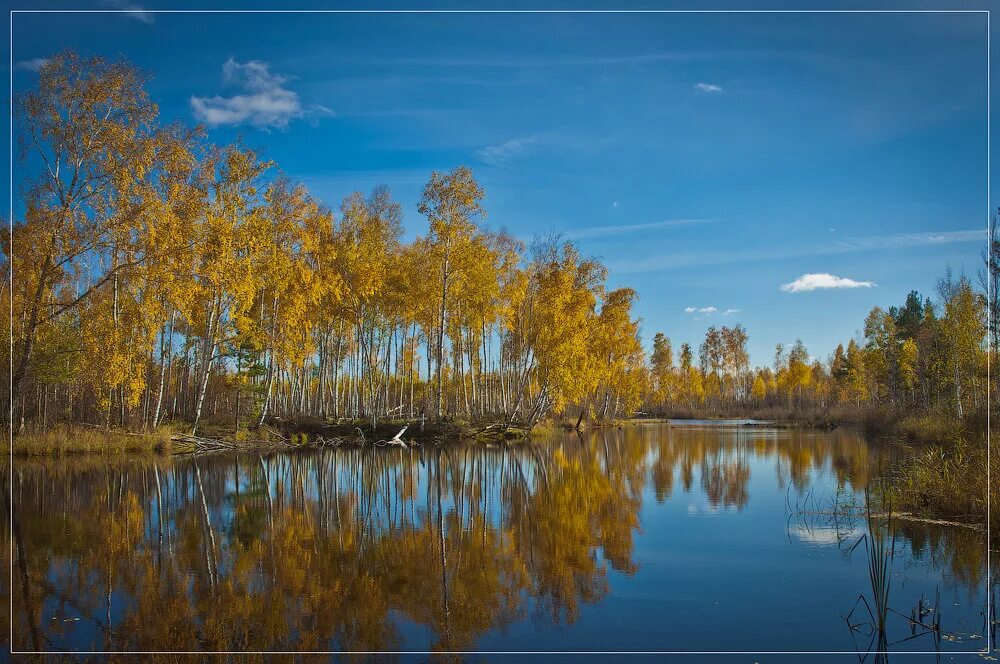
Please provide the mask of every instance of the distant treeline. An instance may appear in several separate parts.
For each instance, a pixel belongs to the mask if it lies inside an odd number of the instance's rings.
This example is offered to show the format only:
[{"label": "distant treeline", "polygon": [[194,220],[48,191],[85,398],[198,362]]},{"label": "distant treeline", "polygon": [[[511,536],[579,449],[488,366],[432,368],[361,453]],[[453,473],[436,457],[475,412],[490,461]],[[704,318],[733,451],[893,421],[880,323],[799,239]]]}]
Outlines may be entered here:
[{"label": "distant treeline", "polygon": [[[13,308],[12,404],[15,430],[44,429],[57,422],[82,422],[148,430],[168,421],[198,426],[208,416],[244,428],[258,426],[273,416],[365,419],[464,418],[533,425],[547,416],[567,414],[602,419],[687,408],[714,411],[779,404],[801,409],[815,404],[945,409],[961,417],[984,406],[986,376],[986,297],[963,277],[942,279],[936,304],[913,293],[901,308],[871,311],[863,337],[839,348],[827,362],[812,360],[801,343],[777,350],[773,368],[750,369],[743,327],[710,329],[697,354],[685,343],[676,361],[667,337],[657,334],[651,358],[644,353],[632,307],[637,294],[631,288],[607,289],[605,267],[559,239],[538,240],[530,249],[508,234],[485,227],[484,191],[468,167],[430,174],[418,207],[428,226],[413,242],[402,242],[401,208],[385,187],[349,194],[334,212],[245,145],[209,145],[201,129],[161,124],[140,72],[130,65],[66,52],[51,58],[40,71],[38,86],[15,100],[17,133],[22,155],[18,177],[25,212],[2,247],[5,275],[1,306]],[[995,299],[997,242],[995,236],[982,281]]]},{"label": "distant treeline", "polygon": [[[813,358],[799,339],[789,349],[778,343],[772,367],[750,368],[746,348],[748,337],[742,326],[710,328],[698,350],[697,363],[690,345],[682,344],[676,364],[669,339],[660,332],[654,337],[651,361],[651,387],[645,406],[656,413],[731,413],[783,408],[792,414],[841,407],[839,412],[890,411],[902,413],[931,411],[953,419],[984,412],[989,381],[987,329],[995,339],[997,324],[989,325],[987,299],[965,276],[955,278],[949,270],[937,285],[937,302],[911,291],[901,307],[873,308],[863,322],[863,336],[838,345],[834,353],[824,360]],[[986,288],[988,278],[996,279],[997,242],[995,234],[982,276],[983,287],[995,298],[993,287]]]}]

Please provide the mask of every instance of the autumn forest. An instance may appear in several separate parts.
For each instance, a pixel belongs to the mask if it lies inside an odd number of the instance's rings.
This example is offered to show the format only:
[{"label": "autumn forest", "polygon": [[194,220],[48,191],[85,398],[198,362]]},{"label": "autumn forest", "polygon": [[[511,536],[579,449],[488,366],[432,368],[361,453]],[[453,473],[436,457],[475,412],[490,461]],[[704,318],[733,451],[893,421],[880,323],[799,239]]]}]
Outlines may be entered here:
[{"label": "autumn forest", "polygon": [[[741,326],[710,328],[699,349],[684,343],[675,353],[668,336],[657,332],[647,359],[632,306],[638,294],[630,288],[608,289],[604,265],[557,237],[538,238],[530,245],[487,226],[486,193],[467,166],[430,174],[418,208],[426,219],[425,232],[404,243],[401,208],[384,186],[348,194],[334,210],[243,144],[216,146],[205,143],[201,130],[158,123],[156,103],[146,95],[143,74],[128,64],[64,53],[43,66],[37,89],[17,101],[22,162],[36,168],[23,187],[25,209],[4,249],[4,268],[14,280],[1,294],[13,310],[13,424],[17,432],[75,421],[147,431],[167,422],[184,422],[196,431],[206,419],[227,418],[236,429],[258,427],[272,417],[306,416],[367,421],[460,418],[533,426],[547,417],[567,415],[598,422],[640,414],[747,413],[767,407],[932,410],[962,418],[985,408],[987,298],[965,276],[943,276],[935,300],[913,292],[901,306],[873,309],[863,324],[864,338],[846,340],[827,360],[815,359],[800,342],[776,348],[773,367],[750,368],[747,350],[748,332]],[[982,284],[998,278],[995,237]]]}]

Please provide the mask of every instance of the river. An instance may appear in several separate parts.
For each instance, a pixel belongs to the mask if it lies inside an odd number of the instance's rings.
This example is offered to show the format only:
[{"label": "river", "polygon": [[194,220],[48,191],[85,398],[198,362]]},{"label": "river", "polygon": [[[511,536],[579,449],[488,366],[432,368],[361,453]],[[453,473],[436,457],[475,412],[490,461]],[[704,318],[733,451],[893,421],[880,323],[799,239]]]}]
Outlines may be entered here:
[{"label": "river", "polygon": [[[986,536],[976,530],[897,519],[866,518],[864,488],[892,462],[890,450],[870,445],[856,430],[790,430],[732,422],[647,423],[562,435],[506,446],[334,449],[288,453],[119,458],[73,457],[47,462],[15,459],[13,473],[13,539],[5,518],[4,558],[14,550],[13,585],[0,581],[12,598],[14,648],[32,651],[554,651],[834,651],[850,662],[881,645],[892,653],[974,651],[986,648]],[[883,562],[889,573],[884,628],[880,633],[870,568]]]}]

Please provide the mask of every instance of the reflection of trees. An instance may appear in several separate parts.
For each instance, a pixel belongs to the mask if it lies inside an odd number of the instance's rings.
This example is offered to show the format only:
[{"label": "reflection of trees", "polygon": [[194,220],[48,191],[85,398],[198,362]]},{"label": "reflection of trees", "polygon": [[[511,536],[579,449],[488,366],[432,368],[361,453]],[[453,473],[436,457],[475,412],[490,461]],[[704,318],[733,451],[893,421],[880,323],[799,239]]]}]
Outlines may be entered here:
[{"label": "reflection of trees", "polygon": [[[611,572],[636,573],[633,544],[647,478],[658,501],[666,500],[676,488],[701,487],[713,505],[740,508],[748,502],[750,469],[755,459],[774,459],[780,481],[806,487],[815,471],[834,472],[839,483],[864,482],[873,463],[865,443],[847,431],[830,433],[625,427],[530,446],[450,449],[357,449],[259,457],[250,455],[103,463],[83,468],[18,462],[13,478],[18,524],[15,559],[28,584],[13,583],[15,645],[34,648],[33,633],[43,648],[178,650],[388,650],[406,647],[401,626],[410,622],[427,630],[432,650],[473,650],[482,635],[528,617],[561,623],[576,621],[584,604],[598,601],[609,592]],[[982,566],[969,545],[951,549],[946,535],[909,534],[915,548],[947,559],[956,577],[973,581]]]},{"label": "reflection of trees", "polygon": [[875,473],[877,464],[868,445],[857,433],[849,430],[826,432],[795,430],[760,431],[750,428],[673,427],[664,434],[658,431],[651,445],[655,453],[652,463],[651,474],[657,500],[662,502],[670,496],[678,478],[684,491],[691,491],[697,470],[701,486],[713,506],[742,507],[749,501],[750,459],[774,459],[779,488],[790,482],[797,491],[806,491],[815,472],[833,471],[840,486],[850,483],[855,486],[864,486]]},{"label": "reflection of trees", "polygon": [[728,460],[718,455],[714,455],[706,458],[702,461],[701,479],[702,485],[711,506],[721,505],[726,507],[735,506],[741,508],[746,504],[749,498],[747,487],[750,475],[749,467],[742,459]]},{"label": "reflection of trees", "polygon": [[986,547],[983,533],[976,530],[898,520],[893,525],[909,544],[910,550],[915,557],[925,557],[931,560],[936,568],[945,572],[946,581],[954,582],[967,587],[982,587],[984,582],[983,576],[986,566]]},{"label": "reflection of trees", "polygon": [[[529,597],[540,614],[555,620],[574,621],[581,602],[597,601],[607,590],[607,565],[629,573],[635,570],[631,548],[644,478],[643,450],[616,440],[563,449],[347,450],[261,458],[250,456],[204,457],[195,460],[151,461],[62,473],[37,465],[17,471],[15,502],[22,522],[29,602],[16,600],[15,643],[30,647],[32,630],[42,630],[53,647],[113,649],[288,650],[392,650],[403,646],[397,617],[428,627],[434,650],[473,649],[480,635],[526,617]],[[82,625],[99,636],[94,643],[81,643],[73,630]]]}]

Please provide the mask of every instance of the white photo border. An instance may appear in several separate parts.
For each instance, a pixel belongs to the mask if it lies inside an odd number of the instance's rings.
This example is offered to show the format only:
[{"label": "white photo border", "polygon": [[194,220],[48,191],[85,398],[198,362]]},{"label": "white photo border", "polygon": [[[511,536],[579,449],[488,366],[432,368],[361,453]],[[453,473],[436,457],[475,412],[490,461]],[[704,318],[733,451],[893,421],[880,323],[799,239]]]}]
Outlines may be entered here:
[{"label": "white photo border", "polygon": [[[987,103],[986,126],[986,212],[987,250],[989,250],[991,216],[996,213],[991,201],[990,75],[990,9],[984,9],[146,9],[141,12],[152,14],[980,14],[986,16],[986,83]],[[103,651],[14,650],[13,573],[14,540],[13,523],[13,401],[13,298],[11,296],[9,318],[10,345],[8,386],[9,402],[8,434],[10,473],[8,482],[9,498],[10,557],[9,561],[10,641],[11,655],[212,655],[236,654],[277,655],[366,654],[553,655],[652,655],[857,655],[857,651],[749,650],[617,650],[525,651],[491,650],[431,651],[421,650],[383,651]],[[138,9],[11,9],[9,28],[9,239],[13,248],[14,87],[13,24],[15,14],[132,14]],[[951,651],[947,654],[981,655],[993,651],[989,641],[990,619],[992,614],[990,529],[991,437],[991,393],[989,377],[991,373],[991,336],[987,330],[987,377],[986,385],[987,423],[987,508],[986,629],[983,635],[987,645],[985,650]],[[987,322],[993,322],[991,280],[987,278]],[[942,651],[904,651],[914,655],[939,655]],[[12,250],[8,284],[13,294],[13,255]]]}]

